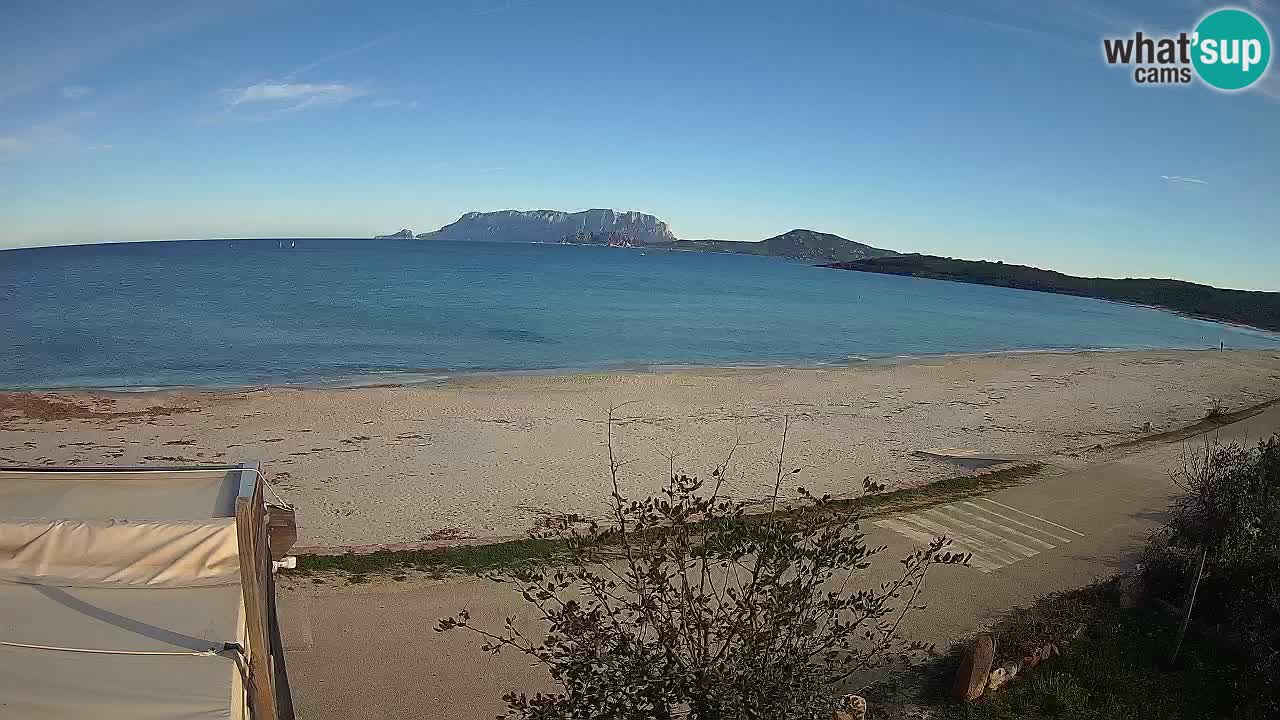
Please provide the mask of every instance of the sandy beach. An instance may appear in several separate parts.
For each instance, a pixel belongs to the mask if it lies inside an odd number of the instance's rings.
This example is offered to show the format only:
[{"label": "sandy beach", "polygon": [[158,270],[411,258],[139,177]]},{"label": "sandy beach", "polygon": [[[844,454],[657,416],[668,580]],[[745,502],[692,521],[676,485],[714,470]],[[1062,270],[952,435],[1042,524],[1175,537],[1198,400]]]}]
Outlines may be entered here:
[{"label": "sandy beach", "polygon": [[653,492],[672,469],[702,475],[733,451],[732,490],[741,497],[760,497],[770,489],[785,416],[791,419],[786,455],[788,467],[804,468],[795,482],[819,493],[856,494],[867,474],[894,487],[919,485],[958,474],[956,465],[916,454],[926,449],[955,448],[1039,458],[1061,468],[1078,465],[1118,443],[1197,422],[1215,405],[1228,412],[1280,397],[1280,351],[1166,351],[1132,352],[1027,353],[935,358],[827,369],[712,369],[598,374],[475,376],[426,385],[337,389],[268,388],[230,391],[161,391],[129,394],[89,391],[0,393],[0,463],[59,465],[208,463],[260,459],[282,495],[297,507],[301,546],[336,547],[382,543],[480,541],[516,537],[560,514],[598,515],[609,494],[605,432],[610,407],[615,407],[614,450],[621,461],[625,494]]}]

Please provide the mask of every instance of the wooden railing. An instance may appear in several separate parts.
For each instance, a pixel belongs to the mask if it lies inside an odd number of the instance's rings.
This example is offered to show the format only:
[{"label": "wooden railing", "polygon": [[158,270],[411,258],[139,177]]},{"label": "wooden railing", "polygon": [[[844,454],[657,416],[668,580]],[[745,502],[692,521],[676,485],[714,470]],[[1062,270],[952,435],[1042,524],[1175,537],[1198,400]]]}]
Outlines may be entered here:
[{"label": "wooden railing", "polygon": [[[270,522],[264,496],[264,481],[256,462],[242,465],[245,475],[252,474],[252,491],[245,495],[251,481],[247,476],[235,504],[242,591],[247,631],[248,676],[246,686],[252,720],[295,720],[278,620],[276,613],[273,556],[283,557],[296,534],[291,522],[284,522],[285,514],[280,512],[275,523]],[[272,548],[274,537],[279,539]]]}]

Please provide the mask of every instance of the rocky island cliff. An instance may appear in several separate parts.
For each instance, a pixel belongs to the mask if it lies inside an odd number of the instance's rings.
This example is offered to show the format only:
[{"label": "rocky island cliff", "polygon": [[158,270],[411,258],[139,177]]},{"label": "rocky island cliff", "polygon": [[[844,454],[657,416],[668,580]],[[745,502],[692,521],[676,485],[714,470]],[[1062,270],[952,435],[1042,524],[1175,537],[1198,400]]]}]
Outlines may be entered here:
[{"label": "rocky island cliff", "polygon": [[[635,211],[617,211],[609,209],[594,209],[577,212],[550,210],[507,210],[488,212],[468,212],[455,221],[437,230],[416,235],[417,240],[432,240],[545,243],[623,247],[649,247],[657,249],[758,255],[830,263],[890,256],[896,252],[846,239],[837,235],[806,229],[796,229],[761,241],[683,240],[676,237],[667,224],[653,215]],[[404,239],[413,236],[407,229],[381,238]]]}]

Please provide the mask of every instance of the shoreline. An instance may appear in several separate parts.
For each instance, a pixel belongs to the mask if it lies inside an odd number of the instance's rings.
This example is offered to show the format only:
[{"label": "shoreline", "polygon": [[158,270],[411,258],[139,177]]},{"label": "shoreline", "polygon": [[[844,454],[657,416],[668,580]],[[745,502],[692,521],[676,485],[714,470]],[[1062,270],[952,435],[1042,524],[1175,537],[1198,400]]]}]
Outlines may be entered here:
[{"label": "shoreline", "polygon": [[882,367],[938,360],[991,357],[1087,355],[1095,353],[1196,352],[1261,352],[1280,351],[1280,333],[1258,330],[1264,333],[1276,335],[1277,347],[1269,349],[1204,348],[1149,348],[1103,347],[1022,348],[980,351],[963,351],[872,356],[850,356],[844,361],[711,364],[687,363],[628,363],[604,366],[566,366],[543,368],[456,370],[403,370],[366,372],[328,380],[231,384],[127,385],[65,385],[24,387],[0,386],[0,393],[89,393],[139,395],[182,392],[199,393],[237,393],[276,390],[333,390],[444,386],[451,383],[477,380],[532,377],[561,377],[616,375],[650,375],[681,372],[700,373],[851,369]]},{"label": "shoreline", "polygon": [[259,460],[285,500],[298,507],[299,545],[328,547],[436,542],[483,543],[522,535],[568,514],[594,518],[608,499],[606,429],[609,408],[625,408],[614,414],[614,449],[623,461],[623,493],[636,498],[659,490],[671,470],[704,475],[733,451],[730,493],[747,501],[766,496],[773,486],[782,424],[791,419],[785,460],[804,471],[793,479],[814,493],[842,496],[857,492],[867,475],[896,489],[918,488],[963,474],[953,456],[1014,457],[1048,464],[1052,473],[1103,457],[1115,446],[1187,427],[1214,413],[1226,414],[1280,397],[1280,350],[1008,352],[885,359],[814,368],[650,368],[640,372],[474,374],[428,383],[335,388],[265,387],[231,390],[166,388],[149,392],[82,390],[0,392],[0,465],[190,465]]}]

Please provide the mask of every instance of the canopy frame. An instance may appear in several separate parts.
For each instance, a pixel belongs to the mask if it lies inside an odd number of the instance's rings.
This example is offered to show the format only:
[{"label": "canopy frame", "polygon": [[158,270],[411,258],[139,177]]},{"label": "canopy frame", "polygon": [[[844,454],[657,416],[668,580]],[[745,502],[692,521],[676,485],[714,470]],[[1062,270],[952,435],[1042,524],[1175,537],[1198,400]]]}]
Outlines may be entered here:
[{"label": "canopy frame", "polygon": [[237,476],[234,507],[241,592],[248,646],[244,651],[249,661],[245,688],[251,720],[296,720],[294,711],[276,605],[273,561],[285,557],[296,539],[296,527],[292,507],[267,504],[264,494],[266,485],[259,461],[248,461],[233,465],[131,466],[0,466],[0,477],[5,472],[68,474],[112,474],[121,473],[223,471]]}]

